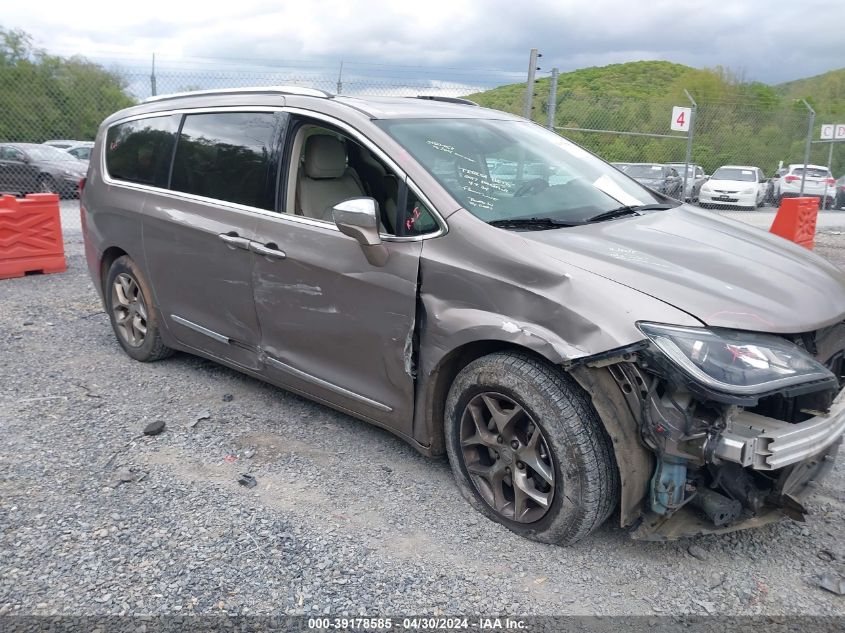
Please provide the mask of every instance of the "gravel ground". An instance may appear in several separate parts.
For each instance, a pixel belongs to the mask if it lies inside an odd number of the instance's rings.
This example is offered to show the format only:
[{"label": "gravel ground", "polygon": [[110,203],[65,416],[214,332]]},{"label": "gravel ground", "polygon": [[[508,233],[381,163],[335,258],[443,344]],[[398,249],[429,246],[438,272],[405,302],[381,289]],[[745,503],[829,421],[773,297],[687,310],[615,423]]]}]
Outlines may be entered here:
[{"label": "gravel ground", "polygon": [[[182,354],[156,364],[132,362],[118,347],[86,273],[75,203],[64,203],[67,273],[0,281],[0,431],[0,614],[378,614],[798,614],[845,615],[845,599],[815,587],[814,576],[824,572],[845,573],[845,463],[840,462],[815,496],[807,523],[784,522],[752,531],[664,544],[634,542],[611,521],[588,540],[568,549],[525,541],[472,511],[458,494],[445,460],[427,460],[390,434],[207,361]],[[845,237],[828,228],[819,236],[819,251],[845,266]],[[140,431],[153,420],[164,420],[168,426],[162,435],[144,438]],[[256,476],[258,486],[250,489],[236,483],[245,471]]]}]

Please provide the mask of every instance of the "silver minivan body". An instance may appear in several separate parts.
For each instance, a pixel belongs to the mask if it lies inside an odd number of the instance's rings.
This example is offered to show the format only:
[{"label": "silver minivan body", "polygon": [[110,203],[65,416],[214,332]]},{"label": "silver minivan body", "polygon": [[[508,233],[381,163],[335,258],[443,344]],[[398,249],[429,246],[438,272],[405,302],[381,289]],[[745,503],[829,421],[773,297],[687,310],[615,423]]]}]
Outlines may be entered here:
[{"label": "silver minivan body", "polygon": [[[202,355],[390,430],[430,456],[446,453],[444,415],[452,382],[472,362],[489,354],[516,350],[567,373],[589,397],[602,422],[618,470],[621,523],[639,538],[659,539],[759,525],[784,514],[802,515],[807,482],[823,474],[845,430],[845,406],[838,397],[845,337],[845,278],[838,268],[801,247],[738,222],[685,206],[548,230],[511,230],[489,223],[466,209],[436,170],[422,162],[380,122],[446,120],[520,121],[517,117],[467,104],[418,99],[333,97],[306,90],[253,90],[179,96],[151,101],[114,114],[99,129],[81,201],[87,261],[95,287],[110,308],[110,270],[119,257],[131,260],[148,288],[165,347]],[[126,141],[108,134],[123,123],[153,119],[163,132],[176,135],[174,156],[189,142],[203,150],[204,137],[185,133],[194,115],[248,112],[275,126],[278,154],[264,207],[174,190],[175,166],[153,184],[123,180],[109,171],[106,154]],[[428,231],[412,235],[381,225],[367,243],[349,236],[354,227],[283,210],[300,204],[299,180],[295,195],[291,179],[325,167],[308,161],[309,138],[328,129],[378,164],[399,195],[430,214]],[[666,361],[667,338],[641,324],[667,324],[685,331],[739,332],[784,339],[831,370],[812,385],[733,397],[701,387],[678,363]],[[765,500],[746,499],[726,485],[722,499],[683,503],[676,487],[693,486],[690,471],[723,466],[741,483],[766,471]],[[774,402],[799,400],[812,412],[785,419]],[[805,439],[778,463],[769,456],[791,436]],[[341,166],[332,186],[345,186]]]}]

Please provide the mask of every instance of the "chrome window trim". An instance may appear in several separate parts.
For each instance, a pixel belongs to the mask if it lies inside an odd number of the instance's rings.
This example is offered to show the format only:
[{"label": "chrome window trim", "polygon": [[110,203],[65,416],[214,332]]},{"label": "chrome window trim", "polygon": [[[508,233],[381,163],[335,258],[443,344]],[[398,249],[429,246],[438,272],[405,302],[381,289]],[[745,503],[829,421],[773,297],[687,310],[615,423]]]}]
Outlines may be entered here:
[{"label": "chrome window trim", "polygon": [[[178,115],[223,112],[284,112],[321,120],[341,129],[378,156],[395,172],[429,209],[438,224],[438,231],[416,236],[396,236],[380,232],[381,239],[386,242],[413,242],[440,237],[448,233],[448,223],[421,190],[395,162],[372,141],[350,125],[329,115],[301,108],[280,106],[230,106],[226,105],[194,108],[176,108],[134,115],[114,121],[107,126],[104,139],[112,127],[132,121],[149,118],[158,118]],[[139,183],[117,180],[110,176],[106,164],[106,149],[103,145],[100,154],[100,168],[103,180],[107,185],[149,192],[176,199],[185,199],[196,202],[213,204],[270,218],[285,222],[292,222],[331,230],[339,233],[339,229],[331,222],[299,216],[284,212],[277,212],[241,204]]]},{"label": "chrome window trim", "polygon": [[387,405],[315,376],[289,365],[270,356],[266,356],[265,359],[267,363],[298,378],[322,387],[340,395],[351,398],[383,411],[388,412],[392,412],[393,408]]}]

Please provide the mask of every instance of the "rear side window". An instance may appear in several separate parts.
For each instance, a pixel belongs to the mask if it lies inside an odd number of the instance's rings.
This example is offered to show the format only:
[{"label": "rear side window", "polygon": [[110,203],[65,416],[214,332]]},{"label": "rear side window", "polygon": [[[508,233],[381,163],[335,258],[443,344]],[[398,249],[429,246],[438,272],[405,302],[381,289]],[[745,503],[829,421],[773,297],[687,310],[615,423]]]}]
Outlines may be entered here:
[{"label": "rear side window", "polygon": [[106,165],[108,173],[114,179],[166,188],[170,169],[170,161],[178,125],[178,117],[170,115],[135,120],[113,126],[107,131],[106,146]]},{"label": "rear side window", "polygon": [[283,114],[270,112],[228,113],[187,114],[183,124],[176,149],[170,189],[215,199],[274,211],[275,201],[275,177],[279,143],[285,118]]},{"label": "rear side window", "polygon": [[796,168],[793,170],[793,174],[798,176],[803,175],[814,178],[830,178],[831,174],[829,170],[825,169],[813,168],[807,168],[806,171],[803,167],[801,168]]}]

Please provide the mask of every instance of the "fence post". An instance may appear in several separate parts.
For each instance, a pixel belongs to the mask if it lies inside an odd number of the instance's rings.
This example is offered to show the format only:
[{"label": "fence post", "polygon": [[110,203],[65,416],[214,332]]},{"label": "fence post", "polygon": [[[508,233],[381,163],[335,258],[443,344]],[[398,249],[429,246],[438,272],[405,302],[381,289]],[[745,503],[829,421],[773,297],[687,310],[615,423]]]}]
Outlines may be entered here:
[{"label": "fence post", "polygon": [[525,100],[523,116],[527,119],[532,120],[532,109],[534,92],[535,74],[537,69],[538,49],[532,48],[530,53]]},{"label": "fence post", "polygon": [[152,55],[152,65],[150,78],[151,92],[151,96],[156,96],[157,94],[156,84],[155,67],[155,52]]},{"label": "fence post", "polygon": [[342,94],[342,80],[343,64],[343,60],[341,60],[339,70],[336,87],[336,94]]},{"label": "fence post", "polygon": [[806,172],[808,163],[809,163],[813,131],[815,115],[815,111],[804,98],[801,100],[809,112],[808,127],[804,157],[804,167],[802,174],[799,196],[803,196],[804,192]]},{"label": "fence post", "polygon": [[551,72],[549,97],[548,104],[548,129],[554,131],[556,107],[556,97],[558,78],[558,68],[553,68]]},{"label": "fence post", "polygon": [[[828,169],[832,176],[832,159],[834,142],[830,140],[829,147],[829,153],[827,165]],[[827,190],[828,186],[826,182],[824,196],[822,203],[822,207],[825,211],[828,209],[827,200],[828,202]],[[836,198],[836,184],[834,184],[833,197],[834,203]]]},{"label": "fence post", "polygon": [[[691,156],[692,146],[697,109],[697,103],[689,92],[684,88],[684,92],[691,104],[691,109],[689,127],[686,151],[683,182],[681,196],[681,202],[685,202],[686,198],[687,184],[689,176],[689,168],[691,160]],[[690,197],[690,202],[692,202],[692,191]]]}]

